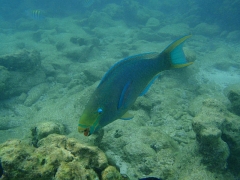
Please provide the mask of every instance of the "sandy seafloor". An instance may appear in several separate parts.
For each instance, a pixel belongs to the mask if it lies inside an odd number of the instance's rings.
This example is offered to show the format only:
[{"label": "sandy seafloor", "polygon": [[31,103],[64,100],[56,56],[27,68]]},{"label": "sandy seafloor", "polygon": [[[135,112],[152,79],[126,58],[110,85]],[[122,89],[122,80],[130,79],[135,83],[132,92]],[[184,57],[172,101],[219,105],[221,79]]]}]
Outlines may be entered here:
[{"label": "sandy seafloor", "polygon": [[[139,25],[130,25],[120,18],[116,18],[121,7],[111,4],[99,11],[90,8],[82,15],[76,14],[63,17],[46,16],[44,20],[38,21],[25,17],[19,18],[16,24],[16,28],[0,26],[0,55],[15,54],[24,50],[30,51],[35,50],[41,53],[41,66],[40,71],[45,75],[35,77],[37,82],[42,77],[41,83],[16,96],[0,101],[0,126],[4,126],[0,131],[0,144],[10,139],[29,137],[31,133],[30,129],[40,122],[52,121],[64,124],[67,128],[67,136],[76,138],[81,142],[93,145],[98,145],[107,155],[111,162],[119,168],[122,174],[126,174],[132,179],[145,176],[159,176],[169,179],[211,179],[231,180],[240,178],[232,174],[227,165],[224,170],[215,172],[208,169],[206,164],[201,163],[201,155],[198,151],[198,146],[192,124],[194,113],[200,111],[202,105],[194,105],[207,99],[215,99],[228,108],[230,104],[225,92],[227,88],[240,82],[240,50],[238,33],[221,29],[217,24],[208,24],[203,21],[189,25],[188,21],[176,16],[174,21],[165,14],[153,14],[145,19],[154,18]],[[135,115],[131,121],[117,120],[104,128],[104,135],[101,142],[96,144],[94,135],[87,137],[77,132],[78,120],[91,94],[106,71],[117,61],[127,56],[147,52],[160,52],[175,39],[191,32],[192,36],[184,45],[185,52],[194,59],[193,65],[183,69],[167,71],[162,73],[145,96],[139,98],[130,112]],[[160,154],[148,149],[153,146],[153,141],[163,148]],[[36,93],[36,100],[26,106],[26,101],[30,93]],[[85,43],[80,45],[70,41],[71,38],[83,38]],[[2,19],[0,24],[9,24]]]}]

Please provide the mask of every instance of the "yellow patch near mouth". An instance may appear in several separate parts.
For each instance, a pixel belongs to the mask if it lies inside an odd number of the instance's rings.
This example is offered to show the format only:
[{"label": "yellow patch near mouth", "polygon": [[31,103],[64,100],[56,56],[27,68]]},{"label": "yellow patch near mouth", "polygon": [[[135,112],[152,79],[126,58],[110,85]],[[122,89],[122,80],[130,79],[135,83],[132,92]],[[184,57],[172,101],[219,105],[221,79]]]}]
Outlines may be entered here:
[{"label": "yellow patch near mouth", "polygon": [[86,129],[86,127],[82,127],[78,126],[78,132],[81,133],[85,131]]}]

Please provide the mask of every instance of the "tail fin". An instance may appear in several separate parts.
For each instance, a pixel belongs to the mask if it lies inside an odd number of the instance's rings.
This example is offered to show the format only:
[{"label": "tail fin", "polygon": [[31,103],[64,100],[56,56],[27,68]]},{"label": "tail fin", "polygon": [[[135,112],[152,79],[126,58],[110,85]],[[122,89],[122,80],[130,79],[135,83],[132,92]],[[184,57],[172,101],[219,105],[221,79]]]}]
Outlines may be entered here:
[{"label": "tail fin", "polygon": [[185,67],[192,64],[194,62],[187,62],[186,58],[185,57],[184,53],[182,49],[183,44],[185,40],[191,37],[191,35],[186,35],[188,36],[184,36],[179,39],[175,41],[171,44],[162,52],[165,56],[166,59],[164,60],[168,61],[167,64],[170,64],[170,68],[180,68]]}]

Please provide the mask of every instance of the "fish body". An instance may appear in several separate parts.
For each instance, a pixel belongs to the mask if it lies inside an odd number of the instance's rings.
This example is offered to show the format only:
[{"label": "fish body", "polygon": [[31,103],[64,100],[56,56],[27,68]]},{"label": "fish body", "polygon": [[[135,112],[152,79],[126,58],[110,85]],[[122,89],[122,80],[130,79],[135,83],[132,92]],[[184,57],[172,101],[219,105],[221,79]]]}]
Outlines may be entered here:
[{"label": "fish body", "polygon": [[114,64],[104,76],[88,102],[79,121],[78,128],[78,132],[84,132],[84,135],[87,136],[117,119],[130,120],[133,116],[127,112],[134,103],[137,97],[145,94],[153,82],[158,76],[160,72],[173,68],[181,68],[193,64],[186,61],[182,48],[183,42],[191,36],[190,36],[185,36],[177,40],[168,46],[163,52],[159,53],[154,52],[150,53],[146,53],[128,57]]},{"label": "fish body", "polygon": [[32,19],[35,20],[41,20],[45,19],[45,17],[43,11],[39,10],[29,10],[25,11],[26,15]]}]

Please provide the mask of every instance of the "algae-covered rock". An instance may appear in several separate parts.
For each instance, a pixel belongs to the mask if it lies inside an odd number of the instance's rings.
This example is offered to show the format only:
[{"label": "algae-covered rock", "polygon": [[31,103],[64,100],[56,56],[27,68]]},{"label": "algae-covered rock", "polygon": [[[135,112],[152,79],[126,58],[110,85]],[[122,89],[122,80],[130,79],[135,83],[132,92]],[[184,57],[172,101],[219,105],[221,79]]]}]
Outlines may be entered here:
[{"label": "algae-covered rock", "polygon": [[240,155],[239,157],[240,151],[240,138],[239,134],[240,130],[240,117],[232,114],[231,116],[227,117],[227,118],[223,125],[223,132],[222,139],[228,144],[230,151],[230,155],[228,159],[228,168],[232,170],[235,174],[239,174],[240,160]]},{"label": "algae-covered rock", "polygon": [[10,76],[7,82],[6,84],[5,82],[6,87],[4,92],[0,94],[0,99],[7,99],[12,97],[15,96],[21,95],[22,93],[26,93],[33,87],[44,82],[46,77],[44,72],[40,70],[39,71],[33,72],[29,74],[28,72],[10,71],[9,72],[9,76]]},{"label": "algae-covered rock", "polygon": [[236,114],[240,116],[240,90],[238,89],[233,89],[229,91],[228,96],[229,101],[230,99],[231,105],[231,110]]},{"label": "algae-covered rock", "polygon": [[0,99],[7,99],[27,92],[32,87],[45,81],[45,74],[41,69],[41,62],[40,53],[37,51],[30,51],[24,50],[17,53],[0,56]]},{"label": "algae-covered rock", "polygon": [[230,154],[228,146],[226,142],[222,140],[221,135],[222,137],[222,131],[223,123],[225,122],[225,118],[226,110],[222,104],[216,100],[212,99],[206,99],[203,103],[202,108],[200,112],[193,120],[193,130],[195,131],[197,140],[199,144],[199,150],[200,152],[203,156],[203,162],[209,167],[213,169],[216,169],[221,170],[226,168],[227,166],[227,160]]},{"label": "algae-covered rock", "polygon": [[123,179],[119,172],[117,170],[114,166],[108,166],[102,173],[102,180],[121,180]]},{"label": "algae-covered rock", "polygon": [[9,55],[5,55],[0,57],[0,65],[5,67],[10,71],[14,71],[29,72],[33,72],[40,68],[41,66],[41,62],[40,53],[37,51],[30,51],[24,50],[14,54]]},{"label": "algae-covered rock", "polygon": [[59,123],[51,122],[43,122],[38,125],[34,127],[33,127],[31,131],[32,131],[33,141],[33,143],[36,147],[36,143],[40,140],[46,137],[51,134],[63,134],[65,133],[65,129],[63,125]]},{"label": "algae-covered rock", "polygon": [[38,180],[44,180],[48,179],[59,180],[86,179],[93,180],[97,180],[101,179],[106,180],[110,178],[108,177],[113,177],[120,180],[121,176],[119,172],[111,166],[109,168],[107,159],[105,155],[99,148],[91,146],[84,145],[77,142],[77,140],[69,138],[63,135],[51,134],[45,138],[41,139],[38,143],[37,149],[30,144],[24,141],[16,140],[10,140],[0,145],[0,155],[5,175],[4,179],[7,180],[33,179]]},{"label": "algae-covered rock", "polygon": [[[80,163],[82,162],[74,161],[73,162],[65,163],[66,162],[61,163],[56,174],[54,179],[57,180],[65,180],[80,179],[99,180],[98,174],[92,169],[87,169]],[[70,172],[72,173],[69,173]]]}]

